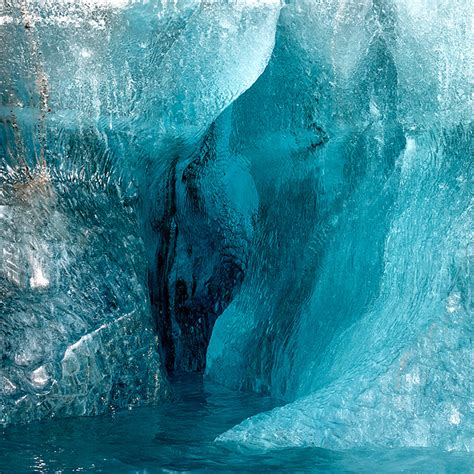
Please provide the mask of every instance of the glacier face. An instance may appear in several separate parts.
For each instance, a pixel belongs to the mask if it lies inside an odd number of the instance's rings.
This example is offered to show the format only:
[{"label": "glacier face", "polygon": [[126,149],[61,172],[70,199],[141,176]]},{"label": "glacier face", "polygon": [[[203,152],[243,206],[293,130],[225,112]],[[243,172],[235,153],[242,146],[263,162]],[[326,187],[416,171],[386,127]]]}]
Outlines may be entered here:
[{"label": "glacier face", "polygon": [[[231,214],[241,198],[229,179],[246,173],[245,164],[225,164],[230,175],[222,180],[212,178],[225,161],[214,150],[215,137],[207,128],[224,109],[259,77],[272,53],[280,2],[223,4],[217,8],[207,2],[185,1],[178,5],[165,2],[32,2],[3,2],[1,14],[1,204],[2,208],[1,322],[1,424],[45,417],[102,413],[115,408],[162,400],[168,393],[164,364],[169,368],[202,369],[214,317],[230,299],[234,287],[242,278],[242,250],[251,241],[251,216]],[[202,263],[210,232],[215,233],[213,257]],[[190,258],[175,263],[175,249]],[[220,273],[227,286],[220,289]],[[188,205],[189,196],[195,196],[193,206]],[[225,225],[221,230],[214,219]]]},{"label": "glacier face", "polygon": [[216,322],[207,357],[207,373],[212,379],[236,388],[251,388],[286,399],[290,404],[251,418],[218,438],[221,442],[243,442],[257,447],[314,446],[345,448],[357,446],[435,446],[450,450],[472,450],[472,277],[469,270],[472,263],[472,100],[466,93],[472,80],[472,45],[468,44],[469,28],[457,8],[469,15],[473,8],[465,2],[437,2],[435,7],[422,2],[291,2],[281,13],[272,61],[254,86],[232,105],[237,145],[249,155],[261,205],[247,276],[237,297]]},{"label": "glacier face", "polygon": [[472,262],[472,78],[472,5],[464,0],[343,0],[199,2],[82,2],[7,2],[2,19],[1,192],[1,311],[0,422],[7,423],[44,417],[101,413],[112,408],[162,400],[168,393],[165,369],[203,370],[211,380],[238,389],[246,388],[275,395],[289,404],[246,420],[218,438],[219,443],[245,443],[255,447],[318,446],[329,448],[428,446],[451,450],[472,450]]}]

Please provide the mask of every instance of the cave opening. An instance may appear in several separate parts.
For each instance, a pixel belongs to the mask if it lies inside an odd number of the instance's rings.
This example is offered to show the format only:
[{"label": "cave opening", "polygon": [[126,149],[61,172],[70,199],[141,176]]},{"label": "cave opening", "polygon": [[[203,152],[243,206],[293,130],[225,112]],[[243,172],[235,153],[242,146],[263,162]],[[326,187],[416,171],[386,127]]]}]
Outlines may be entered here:
[{"label": "cave opening", "polygon": [[164,363],[168,371],[203,372],[205,368],[207,349],[215,322],[232,300],[243,280],[251,241],[235,221],[231,227],[225,223],[226,213],[233,211],[231,201],[226,201],[215,192],[222,183],[220,179],[215,177],[215,170],[223,159],[218,157],[216,124],[212,124],[200,143],[188,158],[177,158],[172,160],[166,175],[165,191],[157,195],[163,199],[159,216],[156,212],[150,218],[153,238],[157,243],[154,247],[154,258],[148,281],[153,315],[157,331],[162,341]]}]

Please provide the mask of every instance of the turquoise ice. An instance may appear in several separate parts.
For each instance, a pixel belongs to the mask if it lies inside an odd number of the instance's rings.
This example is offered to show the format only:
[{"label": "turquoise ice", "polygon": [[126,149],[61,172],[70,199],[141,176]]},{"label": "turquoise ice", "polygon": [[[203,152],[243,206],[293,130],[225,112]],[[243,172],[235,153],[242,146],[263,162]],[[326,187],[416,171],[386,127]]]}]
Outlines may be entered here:
[{"label": "turquoise ice", "polygon": [[5,2],[0,13],[0,187],[0,422],[3,426],[45,418],[101,414],[135,406],[163,404],[170,397],[169,372],[202,371],[207,380],[235,390],[252,390],[284,401],[280,407],[254,415],[216,437],[216,446],[267,450],[296,447],[353,448],[431,448],[444,451],[473,451],[472,257],[473,101],[474,57],[471,2],[464,0],[261,0],[149,2],[80,0]]}]

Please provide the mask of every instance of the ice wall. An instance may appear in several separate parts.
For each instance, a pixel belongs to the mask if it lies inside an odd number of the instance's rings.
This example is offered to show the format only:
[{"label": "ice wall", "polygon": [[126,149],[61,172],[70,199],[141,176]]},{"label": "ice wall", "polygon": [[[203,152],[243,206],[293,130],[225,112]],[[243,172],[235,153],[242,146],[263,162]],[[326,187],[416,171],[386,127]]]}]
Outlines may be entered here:
[{"label": "ice wall", "polygon": [[[2,224],[0,243],[2,249],[0,343],[2,358],[0,370],[0,423],[22,422],[45,417],[99,414],[114,409],[163,400],[168,390],[159,355],[160,342],[153,331],[148,294],[145,282],[145,253],[132,208],[89,176],[86,183],[78,177],[58,172],[38,172],[33,176],[26,176],[1,167],[2,186],[0,215]],[[79,147],[81,158],[94,159],[83,143]]]},{"label": "ice wall", "polygon": [[357,446],[436,446],[445,449],[472,450],[472,342],[472,278],[469,270],[472,260],[472,99],[468,91],[472,82],[472,32],[466,19],[473,11],[469,2],[434,2],[319,1],[288,3],[280,15],[275,50],[266,71],[252,88],[233,104],[234,145],[249,155],[260,201],[259,216],[247,275],[236,298],[216,323],[207,355],[207,376],[230,386],[269,392],[291,402],[282,408],[253,417],[218,438],[222,442],[238,442],[260,447],[311,446],[346,448]]},{"label": "ice wall", "polygon": [[[1,361],[0,407],[2,424],[51,416],[87,415],[163,399],[168,391],[164,366],[202,369],[214,317],[229,300],[240,276],[241,266],[229,249],[249,240],[246,217],[229,219],[236,224],[234,243],[230,245],[215,222],[204,223],[212,213],[224,227],[235,195],[227,177],[214,183],[216,191],[227,187],[212,212],[200,208],[217,197],[202,184],[224,161],[215,159],[214,138],[207,128],[224,109],[256,80],[266,66],[273,47],[280,2],[217,4],[195,1],[172,2],[16,1],[3,3],[1,13],[1,203],[1,308],[0,333]],[[197,256],[222,249],[192,273],[182,261],[177,269],[172,264],[175,248],[185,253],[190,245],[197,249],[209,229],[216,233],[215,241]],[[238,164],[227,166],[230,175],[241,172]],[[189,323],[190,308],[201,315]],[[226,289],[217,288],[223,272]],[[200,358],[189,354],[202,346]],[[191,226],[199,222],[203,224],[199,233]],[[168,191],[175,186],[178,173],[180,189]],[[229,254],[227,263],[217,257]]]},{"label": "ice wall", "polygon": [[289,402],[285,407],[250,418],[218,438],[220,442],[238,442],[260,447],[313,446],[348,448],[359,446],[433,446],[448,450],[472,450],[472,274],[472,87],[473,75],[472,6],[467,0],[331,0],[199,2],[84,2],[8,2],[2,11],[1,114],[2,236],[1,402],[3,423],[55,415],[90,414],[162,398],[167,392],[164,369],[203,370],[212,379],[228,386],[270,393]]}]

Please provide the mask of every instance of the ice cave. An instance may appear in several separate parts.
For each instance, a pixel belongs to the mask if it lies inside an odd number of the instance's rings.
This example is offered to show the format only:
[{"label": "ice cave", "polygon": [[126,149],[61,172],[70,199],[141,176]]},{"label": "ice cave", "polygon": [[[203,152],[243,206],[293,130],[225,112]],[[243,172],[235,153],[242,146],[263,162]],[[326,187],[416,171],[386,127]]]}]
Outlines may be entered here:
[{"label": "ice cave", "polygon": [[473,266],[474,258],[474,2],[464,0],[0,0],[0,473],[101,472],[123,473],[228,472],[474,472],[474,426]]}]

